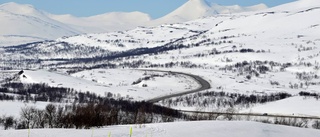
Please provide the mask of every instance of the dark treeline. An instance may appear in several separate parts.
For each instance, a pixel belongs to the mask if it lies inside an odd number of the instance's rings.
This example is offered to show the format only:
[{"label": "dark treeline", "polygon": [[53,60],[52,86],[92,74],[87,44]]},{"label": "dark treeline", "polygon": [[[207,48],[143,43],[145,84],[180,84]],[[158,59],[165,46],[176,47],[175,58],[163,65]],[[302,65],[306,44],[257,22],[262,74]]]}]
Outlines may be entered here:
[{"label": "dark treeline", "polygon": [[[71,88],[53,87],[51,87],[46,84],[32,84],[12,83],[6,83],[0,86],[0,100],[9,100],[30,101],[34,101],[34,102],[38,101],[59,102],[63,102],[68,103],[68,101],[73,100],[78,103],[84,103],[88,101],[89,100],[93,100],[97,98],[97,96],[93,94],[87,94],[86,98],[83,97],[85,93],[78,92]],[[5,99],[8,98],[9,96],[9,99]]]},{"label": "dark treeline", "polygon": [[304,91],[302,91],[298,93],[300,94],[298,95],[308,97],[313,97],[317,99],[319,99],[320,98],[320,94],[318,93],[312,93]]},{"label": "dark treeline", "polygon": [[[43,128],[47,127],[52,128],[82,128],[99,127],[108,125],[129,124],[138,124],[160,122],[170,122],[182,117],[186,118],[188,117],[176,110],[157,105],[151,103],[134,101],[125,100],[122,98],[114,99],[112,93],[108,93],[105,98],[91,93],[83,93],[67,88],[63,88],[51,87],[45,84],[32,84],[10,83],[2,85],[0,96],[2,100],[40,101],[55,102],[62,102],[66,99],[69,105],[63,106],[57,106],[50,104],[43,110],[38,109],[31,107],[22,108],[19,119],[16,119],[11,116],[1,118],[0,124],[2,123],[6,129],[11,128],[21,129],[32,128]],[[12,94],[16,94],[19,96],[13,96]],[[1,96],[10,96],[4,98]],[[11,93],[12,96],[6,94]]]},{"label": "dark treeline", "polygon": [[176,110],[155,105],[145,102],[133,102],[121,100],[110,100],[106,99],[102,102],[96,103],[89,103],[77,104],[62,106],[58,106],[51,104],[47,105],[45,109],[43,110],[32,107],[26,107],[22,108],[20,114],[20,118],[16,119],[11,116],[7,117],[3,117],[2,123],[6,129],[11,128],[19,129],[38,128],[75,128],[79,129],[84,128],[99,127],[111,125],[135,124],[139,124],[161,122],[171,122],[178,118],[181,118],[183,115]]}]

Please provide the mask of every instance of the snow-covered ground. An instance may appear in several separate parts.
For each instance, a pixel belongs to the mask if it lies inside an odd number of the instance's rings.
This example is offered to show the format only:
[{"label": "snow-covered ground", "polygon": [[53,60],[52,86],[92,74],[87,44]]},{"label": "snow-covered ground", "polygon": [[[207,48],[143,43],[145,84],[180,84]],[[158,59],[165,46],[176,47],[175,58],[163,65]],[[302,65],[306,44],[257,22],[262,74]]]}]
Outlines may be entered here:
[{"label": "snow-covered ground", "polygon": [[[320,130],[301,128],[283,126],[279,125],[275,125],[252,122],[232,121],[199,121],[195,122],[186,122],[164,123],[156,124],[134,125],[130,125],[112,126],[99,129],[82,130],[70,129],[30,129],[30,137],[68,137],[72,136],[83,137],[106,137],[110,135],[112,137],[128,137],[130,133],[130,129],[132,126],[132,137],[303,137],[316,137],[320,135]],[[0,137],[15,137],[28,136],[28,130],[2,130],[0,133]]]},{"label": "snow-covered ground", "polygon": [[[63,73],[52,72],[44,70],[25,70],[24,75],[27,77],[21,77],[22,82],[27,83],[46,83],[51,86],[60,87],[64,87],[73,88],[79,91],[95,93],[101,96],[105,96],[108,91],[118,97],[131,98],[135,100],[141,100],[150,99],[156,97],[190,90],[198,88],[199,84],[194,80],[190,77],[182,75],[173,75],[168,73],[162,72],[152,72],[139,70],[123,69],[94,69],[90,70],[83,71],[76,73],[71,76]],[[140,83],[132,84],[137,81],[141,78],[149,77],[153,75],[160,75],[151,78],[148,80],[142,80]]]}]

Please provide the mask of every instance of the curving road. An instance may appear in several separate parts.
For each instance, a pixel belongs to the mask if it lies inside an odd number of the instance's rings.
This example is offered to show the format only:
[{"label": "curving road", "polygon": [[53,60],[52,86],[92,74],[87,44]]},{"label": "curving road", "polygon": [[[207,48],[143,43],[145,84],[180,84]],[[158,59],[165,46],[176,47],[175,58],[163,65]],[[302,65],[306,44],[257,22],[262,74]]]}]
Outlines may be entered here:
[{"label": "curving road", "polygon": [[169,95],[160,96],[152,99],[146,100],[145,101],[147,102],[154,103],[165,99],[179,96],[184,95],[201,91],[206,90],[211,88],[211,86],[209,82],[199,76],[191,74],[180,72],[171,71],[157,70],[140,69],[138,70],[147,71],[163,72],[167,72],[170,73],[183,75],[188,76],[194,79],[200,86],[199,88],[183,92],[178,93],[174,93]]}]

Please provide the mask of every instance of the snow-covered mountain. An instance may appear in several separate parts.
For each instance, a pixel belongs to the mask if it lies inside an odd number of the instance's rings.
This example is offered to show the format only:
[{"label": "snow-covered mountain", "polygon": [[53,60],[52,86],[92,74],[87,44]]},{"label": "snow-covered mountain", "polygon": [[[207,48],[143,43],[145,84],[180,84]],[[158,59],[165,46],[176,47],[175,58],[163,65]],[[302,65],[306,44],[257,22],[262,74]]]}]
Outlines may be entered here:
[{"label": "snow-covered mountain", "polygon": [[157,26],[162,24],[175,23],[179,23],[217,14],[236,13],[240,12],[265,9],[266,7],[262,5],[247,8],[243,8],[239,6],[227,6],[227,7],[209,4],[203,0],[190,0],[176,10],[161,18],[152,20],[148,14],[139,12],[113,12],[87,17],[77,17],[70,15],[54,15],[37,9],[31,5],[24,5],[11,2],[0,5],[0,14],[1,20],[0,24],[1,28],[0,37],[0,46],[7,45],[14,45],[31,42],[46,40],[52,40],[60,37],[88,33],[97,33],[128,30],[135,28],[138,26]]},{"label": "snow-covered mountain", "polygon": [[51,40],[64,36],[69,36],[86,33],[108,32],[113,31],[130,29],[142,24],[150,20],[149,15],[139,12],[124,13],[116,12],[99,15],[88,17],[75,17],[71,15],[56,15],[45,12],[37,9],[31,5],[24,5],[11,2],[0,5],[0,17],[1,19],[0,24],[1,28],[0,35],[0,45],[14,45],[32,42],[36,41]]},{"label": "snow-covered mountain", "polygon": [[115,31],[126,30],[134,28],[151,20],[150,16],[147,14],[139,12],[128,12],[130,13],[122,12],[110,12],[112,13],[108,13],[89,17],[77,17],[70,15],[58,15],[48,14],[49,17],[56,20],[69,25],[85,33],[95,33],[108,32]]},{"label": "snow-covered mountain", "polygon": [[6,44],[8,45],[12,45],[29,42],[36,41],[41,41],[50,39],[54,39],[62,36],[66,36],[80,34],[79,31],[67,25],[55,20],[48,17],[41,11],[37,9],[30,5],[22,5],[10,2],[12,3],[8,3],[0,5],[0,19],[1,17],[0,26],[0,41],[1,39],[0,45]]},{"label": "snow-covered mountain", "polygon": [[183,5],[172,12],[158,19],[151,21],[152,22],[147,25],[156,25],[168,23],[179,23],[197,19],[204,17],[206,17],[218,14],[228,14],[245,12],[252,11],[256,11],[265,9],[268,7],[264,4],[261,4],[248,7],[242,7],[238,5],[228,6],[222,6],[214,3],[210,5],[207,1],[203,0],[190,0],[183,4]]},{"label": "snow-covered mountain", "polygon": [[210,6],[206,1],[202,0],[190,0],[184,4],[183,5],[172,12],[168,14],[163,17],[156,20],[153,22],[157,22],[158,24],[167,23],[174,23],[187,21],[196,19],[201,17],[208,16],[215,14],[217,13],[210,7]]}]

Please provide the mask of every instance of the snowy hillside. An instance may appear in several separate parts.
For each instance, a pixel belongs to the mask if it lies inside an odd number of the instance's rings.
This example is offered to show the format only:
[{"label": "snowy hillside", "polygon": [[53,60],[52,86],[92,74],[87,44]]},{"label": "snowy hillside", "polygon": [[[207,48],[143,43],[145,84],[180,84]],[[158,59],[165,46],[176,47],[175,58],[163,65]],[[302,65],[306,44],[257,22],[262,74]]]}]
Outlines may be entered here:
[{"label": "snowy hillside", "polygon": [[[213,137],[211,136],[220,137],[297,137],[301,136],[306,137],[315,137],[320,134],[320,130],[311,129],[299,128],[276,125],[267,124],[251,122],[247,122],[235,121],[231,122],[223,121],[200,121],[196,122],[177,122],[173,123],[151,124],[142,125],[142,128],[138,125],[108,126],[104,128],[91,130],[59,129],[30,129],[30,137],[40,137],[44,136],[51,137],[67,137],[71,136],[86,137],[90,136],[95,137],[104,137],[109,135],[109,134],[113,137],[125,137],[129,136],[130,132],[130,128],[132,127],[132,136],[135,137],[149,136],[156,137],[194,137],[198,136],[203,137]],[[0,132],[0,136],[20,137],[22,135],[27,135],[29,130],[5,130]]]}]

